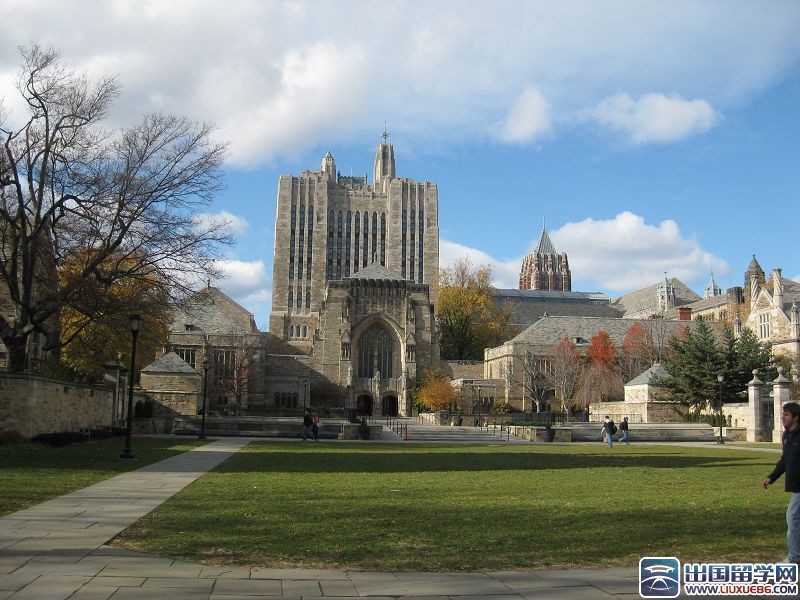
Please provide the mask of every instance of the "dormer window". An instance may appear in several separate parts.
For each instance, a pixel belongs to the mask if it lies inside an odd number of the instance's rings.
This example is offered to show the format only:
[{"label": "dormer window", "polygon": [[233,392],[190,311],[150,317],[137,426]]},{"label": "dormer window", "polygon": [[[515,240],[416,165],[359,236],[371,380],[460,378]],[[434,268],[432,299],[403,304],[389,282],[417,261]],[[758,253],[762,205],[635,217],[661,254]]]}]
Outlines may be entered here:
[{"label": "dormer window", "polygon": [[189,323],[185,323],[187,324],[184,324],[185,330],[187,332],[195,331],[195,328],[194,324]]}]

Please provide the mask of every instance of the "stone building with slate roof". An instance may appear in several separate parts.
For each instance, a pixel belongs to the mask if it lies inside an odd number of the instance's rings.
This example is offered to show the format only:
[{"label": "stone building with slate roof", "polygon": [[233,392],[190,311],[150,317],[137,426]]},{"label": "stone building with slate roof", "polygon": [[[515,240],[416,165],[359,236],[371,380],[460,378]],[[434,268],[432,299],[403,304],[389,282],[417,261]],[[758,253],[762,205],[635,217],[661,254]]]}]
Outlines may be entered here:
[{"label": "stone building with slate roof", "polygon": [[[209,412],[242,411],[249,414],[300,413],[306,406],[352,409],[371,415],[407,415],[411,412],[410,392],[422,370],[439,365],[439,352],[429,286],[402,278],[376,262],[350,276],[327,282],[317,321],[306,326],[312,328],[310,332],[299,331],[300,343],[292,335],[285,341],[271,334],[257,331],[251,314],[219,290],[210,286],[198,293],[184,306],[175,310],[167,355],[144,369],[142,385],[148,393],[184,414],[195,414],[202,399],[189,389],[197,380],[191,377],[178,386],[180,378],[189,374],[203,374],[203,359],[209,359]],[[180,403],[173,392],[185,392],[186,403]],[[195,405],[191,405],[190,393],[195,394]]]},{"label": "stone building with slate roof", "polygon": [[495,301],[500,307],[510,311],[509,324],[518,328],[523,329],[535,322],[546,314],[551,316],[602,317],[618,318],[622,316],[622,312],[619,307],[611,306],[609,297],[602,293],[588,292],[535,290],[495,289],[491,292]]},{"label": "stone building with slate roof", "polygon": [[530,407],[530,401],[524,398],[523,387],[521,379],[525,371],[524,361],[528,355],[543,361],[548,360],[554,349],[565,337],[573,343],[580,354],[584,354],[588,348],[593,337],[601,331],[605,331],[616,348],[620,348],[630,328],[636,323],[640,323],[651,336],[656,343],[663,345],[671,335],[682,327],[693,327],[692,322],[660,319],[637,319],[601,317],[546,316],[538,320],[521,333],[501,346],[485,350],[484,375],[485,379],[499,379],[505,382],[505,400],[518,408]]},{"label": "stone building with slate roof", "polygon": [[191,414],[196,414],[202,403],[202,375],[174,352],[168,352],[152,363],[143,368],[140,373],[140,384],[159,405],[174,415]]},{"label": "stone building with slate roof", "polygon": [[660,316],[669,318],[674,313],[675,309],[692,303],[702,299],[701,297],[682,282],[676,278],[665,277],[664,281],[622,296],[613,301],[610,306],[618,310],[623,318],[634,319],[648,318],[652,316]]},{"label": "stone building with slate roof", "polygon": [[748,286],[751,293],[748,313],[745,325],[752,329],[760,341],[772,343],[774,355],[783,354],[800,358],[800,283],[782,277],[781,268],[774,268],[769,281],[763,281],[763,274],[753,270]]}]

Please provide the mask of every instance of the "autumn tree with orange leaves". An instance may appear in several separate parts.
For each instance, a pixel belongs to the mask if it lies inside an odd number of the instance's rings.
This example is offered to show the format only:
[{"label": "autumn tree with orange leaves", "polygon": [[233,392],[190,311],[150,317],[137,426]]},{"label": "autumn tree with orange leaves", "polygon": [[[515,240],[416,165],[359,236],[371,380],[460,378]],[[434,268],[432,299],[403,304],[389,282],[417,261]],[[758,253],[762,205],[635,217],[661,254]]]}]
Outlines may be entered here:
[{"label": "autumn tree with orange leaves", "polygon": [[458,391],[451,385],[450,380],[443,372],[431,368],[426,374],[417,388],[414,393],[414,398],[417,405],[422,409],[433,411],[454,409],[458,402]]},{"label": "autumn tree with orange leaves", "polygon": [[617,352],[607,332],[600,330],[592,339],[587,352],[588,363],[584,372],[580,388],[577,395],[578,405],[587,406],[592,402],[622,399],[624,395],[623,381],[620,375],[616,359]]},{"label": "autumn tree with orange leaves", "polygon": [[[135,313],[140,315],[142,322],[137,342],[137,370],[154,360],[167,340],[171,319],[168,298],[155,274],[115,281],[110,284],[104,283],[102,275],[106,270],[104,263],[98,266],[101,278],[85,278],[81,276],[82,267],[88,259],[80,253],[67,260],[59,270],[59,284],[65,297],[71,299],[61,310],[62,363],[71,374],[96,378],[102,376],[104,363],[121,359],[123,364],[128,365],[130,361],[131,337],[129,326],[129,315]],[[116,254],[108,260],[116,264],[107,266],[108,270],[124,268],[126,263],[135,262],[136,258]]]}]

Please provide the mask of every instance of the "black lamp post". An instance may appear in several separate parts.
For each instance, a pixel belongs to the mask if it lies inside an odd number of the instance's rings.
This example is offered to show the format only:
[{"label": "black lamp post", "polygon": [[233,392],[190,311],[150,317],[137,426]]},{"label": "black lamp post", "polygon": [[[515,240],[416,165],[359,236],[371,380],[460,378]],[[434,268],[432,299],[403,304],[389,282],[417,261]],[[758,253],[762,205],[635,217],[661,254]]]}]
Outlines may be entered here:
[{"label": "black lamp post", "polygon": [[129,378],[129,388],[127,412],[126,437],[125,447],[123,451],[120,455],[120,459],[130,460],[135,458],[132,449],[132,429],[133,407],[133,390],[135,375],[135,363],[137,339],[141,323],[141,318],[138,314],[134,314],[129,317],[129,325],[132,335],[132,345],[131,362]]},{"label": "black lamp post", "polygon": [[207,377],[209,366],[209,360],[205,356],[202,362],[202,366],[204,371],[203,388],[203,401],[202,414],[201,431],[198,439],[206,439],[205,432],[205,428],[207,405]]},{"label": "black lamp post", "polygon": [[718,406],[719,414],[719,425],[720,429],[719,434],[718,444],[724,444],[723,433],[723,417],[722,408],[723,404],[722,397],[722,384],[724,380],[724,375],[722,374],[717,375],[717,379],[719,383],[719,402]]}]

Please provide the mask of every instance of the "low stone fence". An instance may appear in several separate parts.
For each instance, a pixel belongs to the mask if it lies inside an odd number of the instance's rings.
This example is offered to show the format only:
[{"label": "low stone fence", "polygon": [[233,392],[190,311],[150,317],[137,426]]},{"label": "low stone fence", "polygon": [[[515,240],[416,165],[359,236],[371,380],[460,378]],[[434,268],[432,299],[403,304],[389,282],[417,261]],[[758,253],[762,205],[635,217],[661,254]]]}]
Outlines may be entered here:
[{"label": "low stone fence", "polygon": [[114,393],[113,388],[100,385],[76,384],[37,375],[0,372],[0,431],[14,431],[28,438],[44,433],[75,431],[79,428],[93,428],[110,427],[112,423],[112,412]]},{"label": "low stone fence", "polygon": [[[710,425],[703,423],[643,423],[639,424],[631,424],[629,432],[629,438],[631,442],[641,441],[656,442],[683,441],[713,441],[715,430]],[[577,423],[571,426],[571,441],[595,441],[600,442],[604,439],[601,430],[601,423]],[[615,436],[616,441],[622,432],[618,432]]]},{"label": "low stone fence", "polygon": [[[278,418],[247,416],[227,417],[207,416],[205,426],[206,435],[225,436],[272,437],[287,438],[301,438],[303,433],[302,421],[295,418]],[[172,425],[174,434],[193,435],[199,435],[202,427],[202,416],[182,416],[174,419]],[[342,426],[341,422],[328,419],[323,421],[319,431],[319,438],[338,439]],[[381,425],[372,426],[382,430]]]}]

